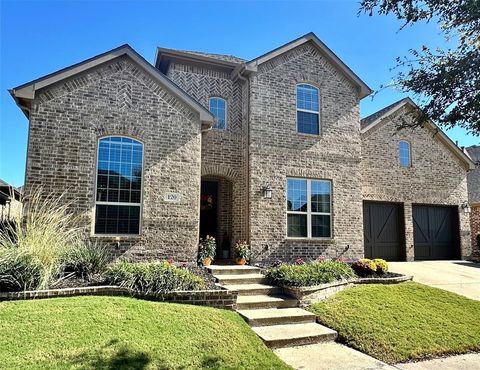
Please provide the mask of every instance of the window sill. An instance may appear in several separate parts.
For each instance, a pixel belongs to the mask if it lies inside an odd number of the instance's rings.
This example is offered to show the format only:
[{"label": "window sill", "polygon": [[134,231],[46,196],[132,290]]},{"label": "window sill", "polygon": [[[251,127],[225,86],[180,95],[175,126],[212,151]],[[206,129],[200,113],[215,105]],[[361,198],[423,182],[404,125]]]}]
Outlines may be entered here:
[{"label": "window sill", "polygon": [[304,136],[312,138],[321,138],[322,136],[322,134],[321,133],[317,134],[313,134],[298,132],[297,130],[296,134],[302,136]]},{"label": "window sill", "polygon": [[335,242],[335,239],[333,238],[317,238],[299,237],[287,237],[285,238],[286,242],[306,242],[313,243],[318,242],[331,243]]},{"label": "window sill", "polygon": [[94,239],[105,240],[109,240],[115,242],[115,241],[136,240],[140,239],[143,236],[140,234],[121,234],[117,235],[113,234],[92,234],[91,233],[90,238]]}]

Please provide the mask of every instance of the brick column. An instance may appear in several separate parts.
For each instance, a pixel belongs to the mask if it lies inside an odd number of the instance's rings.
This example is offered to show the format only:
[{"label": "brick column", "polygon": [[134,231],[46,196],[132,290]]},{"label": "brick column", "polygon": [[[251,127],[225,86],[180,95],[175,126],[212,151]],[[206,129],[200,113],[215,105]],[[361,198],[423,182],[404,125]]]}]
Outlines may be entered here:
[{"label": "brick column", "polygon": [[408,202],[404,202],[404,215],[405,235],[406,257],[406,261],[414,261],[414,241],[413,224],[412,207],[412,203]]}]

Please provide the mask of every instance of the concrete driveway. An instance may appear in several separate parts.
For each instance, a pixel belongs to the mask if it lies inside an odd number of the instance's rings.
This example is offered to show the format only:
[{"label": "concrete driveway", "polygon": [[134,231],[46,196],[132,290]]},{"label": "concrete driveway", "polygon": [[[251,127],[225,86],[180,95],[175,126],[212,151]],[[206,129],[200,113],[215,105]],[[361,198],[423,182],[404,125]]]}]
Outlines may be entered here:
[{"label": "concrete driveway", "polygon": [[390,271],[414,276],[413,280],[423,284],[453,292],[475,300],[480,300],[480,263],[474,263],[466,261],[417,261],[415,262],[389,262],[389,267]]}]

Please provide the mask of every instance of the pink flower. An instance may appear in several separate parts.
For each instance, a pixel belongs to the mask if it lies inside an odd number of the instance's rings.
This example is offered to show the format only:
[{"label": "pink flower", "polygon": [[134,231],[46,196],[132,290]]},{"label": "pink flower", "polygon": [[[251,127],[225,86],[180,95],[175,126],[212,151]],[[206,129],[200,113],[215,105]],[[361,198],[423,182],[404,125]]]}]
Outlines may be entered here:
[{"label": "pink flower", "polygon": [[341,256],[337,258],[337,261],[341,263],[344,263],[345,262],[345,258],[342,256]]},{"label": "pink flower", "polygon": [[305,263],[304,260],[299,257],[297,257],[294,262],[295,265],[303,265]]},{"label": "pink flower", "polygon": [[173,258],[169,258],[168,260],[167,258],[167,261],[171,266],[174,262]]},{"label": "pink flower", "polygon": [[324,256],[319,256],[317,260],[321,262],[325,261],[326,259],[326,257]]}]

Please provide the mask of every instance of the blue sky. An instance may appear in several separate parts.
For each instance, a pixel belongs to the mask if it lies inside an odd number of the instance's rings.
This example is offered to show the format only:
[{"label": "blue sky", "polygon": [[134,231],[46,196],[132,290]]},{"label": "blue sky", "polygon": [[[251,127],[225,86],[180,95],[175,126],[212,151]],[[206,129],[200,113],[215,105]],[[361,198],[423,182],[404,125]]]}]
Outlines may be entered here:
[{"label": "blue sky", "polygon": [[[0,0],[0,177],[16,186],[23,185],[28,129],[28,121],[6,90],[88,58],[127,42],[148,60],[153,63],[156,46],[230,54],[251,59],[312,30],[352,69],[373,89],[392,80],[396,56],[406,55],[409,49],[425,44],[431,46],[441,46],[445,44],[434,24],[421,24],[398,32],[401,24],[390,16],[357,16],[358,1],[343,0],[325,1],[262,1],[224,2],[210,1],[176,2],[154,1],[40,1]],[[361,102],[361,116],[365,116],[405,96],[398,91],[386,90],[372,98],[368,97]],[[467,134],[464,130],[457,128],[446,132],[452,139],[465,146],[479,144],[479,138]]]}]

